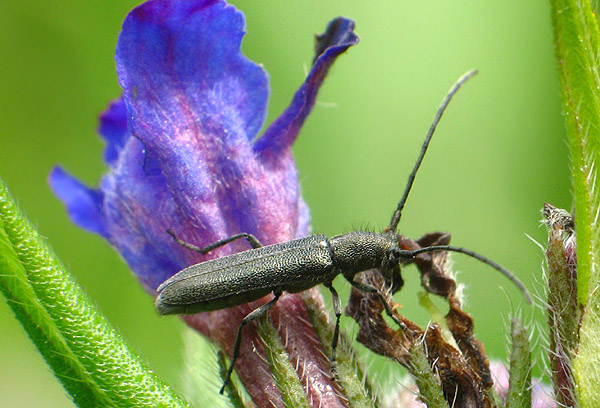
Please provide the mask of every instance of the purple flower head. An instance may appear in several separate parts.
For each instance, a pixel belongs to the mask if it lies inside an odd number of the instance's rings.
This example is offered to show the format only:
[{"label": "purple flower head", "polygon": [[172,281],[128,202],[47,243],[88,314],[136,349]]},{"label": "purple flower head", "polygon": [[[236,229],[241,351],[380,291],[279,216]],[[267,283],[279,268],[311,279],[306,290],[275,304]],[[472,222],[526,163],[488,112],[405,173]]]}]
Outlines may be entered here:
[{"label": "purple flower head", "polygon": [[[50,175],[50,185],[57,196],[64,202],[73,221],[81,227],[103,236],[118,250],[147,290],[154,295],[159,284],[186,266],[249,248],[245,241],[231,243],[204,256],[177,245],[165,230],[170,229],[181,239],[201,247],[240,232],[252,233],[265,245],[307,235],[309,231],[309,211],[301,197],[291,147],[315,101],[318,90],[329,68],[338,56],[358,41],[352,21],[340,17],[331,23],[326,34],[319,38],[313,67],[286,110],[258,139],[257,134],[263,125],[269,92],[267,73],[240,53],[245,24],[243,14],[222,0],[153,0],[138,6],[126,17],[116,50],[116,65],[123,96],[112,102],[100,118],[100,133],[106,142],[104,157],[109,169],[97,189],[90,189],[57,166]],[[240,318],[256,307],[257,302],[242,307],[186,317],[188,323],[218,343],[230,354]],[[255,400],[276,400],[271,379],[253,378],[265,363],[252,350],[254,328],[245,331],[238,372]],[[285,295],[271,314],[274,320],[286,319],[289,311],[301,317],[306,315],[306,307],[297,295]],[[307,327],[287,327],[288,347],[294,349],[294,332],[307,332]],[[320,397],[325,405],[332,387],[326,388]],[[310,354],[303,350],[300,358],[310,360]],[[316,364],[314,372],[328,370]],[[313,375],[308,364],[304,375]]]}]

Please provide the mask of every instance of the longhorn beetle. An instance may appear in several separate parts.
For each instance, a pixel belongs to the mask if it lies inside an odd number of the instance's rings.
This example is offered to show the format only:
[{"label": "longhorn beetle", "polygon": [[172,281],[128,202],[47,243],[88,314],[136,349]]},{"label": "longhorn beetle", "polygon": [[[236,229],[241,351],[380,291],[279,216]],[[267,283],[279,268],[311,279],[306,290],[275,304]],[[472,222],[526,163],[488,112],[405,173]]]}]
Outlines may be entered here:
[{"label": "longhorn beetle", "polygon": [[402,284],[399,266],[408,264],[421,253],[439,251],[450,251],[463,253],[491,266],[503,274],[519,287],[530,304],[531,299],[527,289],[514,275],[493,261],[468,249],[449,245],[435,245],[412,250],[402,246],[404,237],[396,233],[403,208],[436,127],[451,99],[465,82],[477,73],[475,69],[463,75],[453,86],[444,99],[430,127],[415,165],[409,176],[403,195],[392,217],[389,227],[382,233],[356,231],[328,238],[323,235],[315,235],[263,247],[256,237],[247,233],[237,234],[202,248],[179,240],[172,231],[166,230],[178,244],[203,254],[242,238],[247,240],[252,249],[193,265],[182,270],[160,285],[155,303],[159,314],[190,314],[233,307],[256,300],[270,293],[275,297],[248,314],[240,324],[235,341],[232,358],[220,394],[229,381],[239,352],[243,328],[246,324],[263,316],[277,301],[283,291],[294,293],[301,292],[322,282],[331,292],[336,318],[332,347],[332,372],[335,364],[335,352],[339,336],[340,317],[342,312],[341,301],[331,282],[340,274],[357,289],[377,295],[384,305],[386,312],[399,326],[403,327],[403,323],[393,315],[392,308],[379,291],[371,285],[354,281],[354,276],[361,271],[377,268],[396,291]]}]

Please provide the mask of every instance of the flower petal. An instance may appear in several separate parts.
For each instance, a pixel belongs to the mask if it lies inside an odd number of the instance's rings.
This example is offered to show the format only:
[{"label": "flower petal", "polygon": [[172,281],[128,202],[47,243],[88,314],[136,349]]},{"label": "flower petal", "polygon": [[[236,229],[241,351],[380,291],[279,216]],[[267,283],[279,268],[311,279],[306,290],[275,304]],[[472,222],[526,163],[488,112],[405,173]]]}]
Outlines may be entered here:
[{"label": "flower petal", "polygon": [[358,43],[359,38],[353,31],[355,25],[354,21],[341,17],[330,22],[325,33],[317,37],[316,53],[313,66],[306,79],[295,95],[290,105],[276,121],[270,125],[266,132],[255,144],[254,150],[260,154],[265,161],[275,160],[281,156],[282,152],[291,147],[295,140],[303,123],[314,105],[318,91],[329,69],[339,55],[346,51],[349,47]]},{"label": "flower petal", "polygon": [[127,128],[127,113],[125,103],[122,97],[112,102],[107,109],[100,117],[99,133],[107,143],[104,153],[104,159],[107,164],[113,165],[116,161],[129,136]]},{"label": "flower petal", "polygon": [[[130,13],[124,23],[117,47],[116,60],[120,83],[124,90],[134,120],[129,129],[148,143],[177,136],[186,130],[197,130],[198,124],[219,124],[227,130],[230,138],[244,137],[253,139],[264,122],[268,92],[268,77],[261,67],[246,58],[239,50],[245,27],[243,14],[223,1],[173,1],[155,0],[138,7]],[[153,120],[143,126],[134,119],[141,115]],[[151,135],[147,126],[153,126]]]},{"label": "flower petal", "polygon": [[[264,182],[269,176],[257,161],[249,143],[255,136],[264,119],[268,91],[267,78],[262,68],[246,59],[239,51],[244,26],[243,15],[222,1],[191,1],[181,2],[151,1],[137,8],[126,18],[117,48],[117,67],[130,118],[129,130],[145,144],[149,155],[156,156],[171,191],[185,192],[185,197],[174,196],[182,212],[191,218],[190,223],[213,232],[196,244],[208,243],[240,231],[262,235],[266,244],[295,237],[296,224],[288,221],[296,218],[298,194],[296,181],[288,190],[286,185]],[[292,158],[286,166],[293,167]]]},{"label": "flower petal", "polygon": [[60,167],[54,167],[49,176],[49,183],[52,190],[65,204],[70,217],[73,222],[83,228],[107,238],[108,234],[105,227],[105,221],[102,209],[102,204],[104,197],[103,191],[91,189],[69,174]]},{"label": "flower petal", "polygon": [[147,290],[153,292],[159,284],[184,267],[195,262],[194,254],[174,243],[165,230],[186,224],[186,215],[180,213],[162,172],[147,171],[147,167],[158,166],[158,163],[148,164],[152,160],[145,152],[144,146],[138,139],[130,137],[121,151],[113,171],[108,173],[101,182],[101,188],[105,195],[102,209],[107,223],[108,239],[120,252]]}]

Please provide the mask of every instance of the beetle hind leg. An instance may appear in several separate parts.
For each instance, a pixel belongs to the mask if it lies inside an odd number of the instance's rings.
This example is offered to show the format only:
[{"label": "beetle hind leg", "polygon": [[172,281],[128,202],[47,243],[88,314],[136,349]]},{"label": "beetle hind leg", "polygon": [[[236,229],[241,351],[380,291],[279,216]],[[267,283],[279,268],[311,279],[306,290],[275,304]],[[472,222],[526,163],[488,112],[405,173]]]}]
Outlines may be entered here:
[{"label": "beetle hind leg", "polygon": [[342,310],[341,302],[339,296],[337,292],[334,288],[331,283],[325,284],[325,286],[331,291],[333,305],[336,318],[336,321],[332,340],[331,349],[331,370],[333,375],[336,376],[336,349],[339,341],[340,321]]},{"label": "beetle hind leg", "polygon": [[267,311],[271,309],[280,297],[282,293],[281,291],[273,291],[274,298],[268,302],[254,310],[244,317],[239,326],[236,337],[231,361],[222,386],[219,393],[223,394],[225,387],[229,383],[234,367],[235,362],[239,356],[242,334],[245,325],[265,315]]}]

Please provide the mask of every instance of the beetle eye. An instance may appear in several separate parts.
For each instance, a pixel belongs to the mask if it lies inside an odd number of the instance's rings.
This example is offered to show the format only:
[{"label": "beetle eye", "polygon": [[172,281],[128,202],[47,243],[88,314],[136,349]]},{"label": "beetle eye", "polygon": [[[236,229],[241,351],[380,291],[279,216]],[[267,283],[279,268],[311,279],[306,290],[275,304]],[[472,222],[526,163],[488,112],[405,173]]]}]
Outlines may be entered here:
[{"label": "beetle eye", "polygon": [[398,266],[399,262],[399,257],[397,252],[398,248],[392,247],[386,251],[386,258],[387,266],[390,270]]}]

